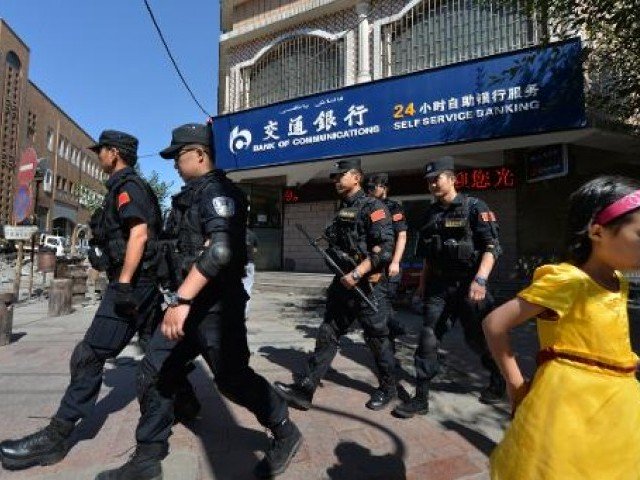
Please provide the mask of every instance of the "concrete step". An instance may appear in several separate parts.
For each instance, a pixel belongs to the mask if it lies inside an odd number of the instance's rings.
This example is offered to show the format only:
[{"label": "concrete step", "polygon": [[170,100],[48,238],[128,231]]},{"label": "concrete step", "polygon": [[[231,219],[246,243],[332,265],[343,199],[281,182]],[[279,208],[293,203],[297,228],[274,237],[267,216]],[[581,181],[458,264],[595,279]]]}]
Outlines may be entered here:
[{"label": "concrete step", "polygon": [[333,276],[329,274],[301,273],[289,272],[257,272],[254,285],[254,289],[260,292],[272,292],[296,295],[317,296],[324,296]]}]

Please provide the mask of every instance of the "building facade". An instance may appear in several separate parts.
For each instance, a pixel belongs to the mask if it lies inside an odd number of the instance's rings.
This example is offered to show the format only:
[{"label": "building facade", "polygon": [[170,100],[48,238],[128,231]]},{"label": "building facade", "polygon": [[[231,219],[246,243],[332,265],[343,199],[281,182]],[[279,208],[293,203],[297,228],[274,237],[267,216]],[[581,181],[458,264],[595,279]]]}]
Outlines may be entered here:
[{"label": "building facade", "polygon": [[[90,206],[100,202],[105,191],[104,182],[106,178],[99,166],[97,156],[85,148],[95,143],[94,139],[28,78],[30,55],[30,50],[2,19],[0,19],[0,98],[2,109],[0,120],[0,224],[13,224],[17,221],[37,223],[42,231],[65,236],[71,236],[75,226],[87,224],[90,217]],[[35,149],[39,169],[43,175],[42,181],[29,186],[31,201],[24,219],[17,219],[13,208],[17,185],[17,170],[21,157],[29,149]]]},{"label": "building facade", "polygon": [[[525,277],[541,259],[561,254],[567,195],[585,180],[599,173],[640,174],[639,139],[621,130],[603,127],[594,120],[584,103],[579,40],[546,45],[547,29],[540,17],[514,2],[471,0],[384,0],[356,1],[308,0],[221,1],[219,110],[222,115],[214,120],[216,151],[232,178],[242,183],[251,196],[251,223],[268,250],[258,267],[302,271],[323,271],[325,267],[295,229],[296,222],[307,226],[311,234],[320,234],[338,205],[327,175],[331,164],[340,158],[359,155],[366,173],[389,171],[392,196],[402,201],[408,213],[410,246],[404,262],[412,264],[411,245],[430,196],[420,174],[425,162],[443,155],[455,156],[460,189],[487,201],[498,217],[504,254],[497,267],[497,280],[506,282]],[[291,144],[297,142],[299,154],[294,153]]]}]

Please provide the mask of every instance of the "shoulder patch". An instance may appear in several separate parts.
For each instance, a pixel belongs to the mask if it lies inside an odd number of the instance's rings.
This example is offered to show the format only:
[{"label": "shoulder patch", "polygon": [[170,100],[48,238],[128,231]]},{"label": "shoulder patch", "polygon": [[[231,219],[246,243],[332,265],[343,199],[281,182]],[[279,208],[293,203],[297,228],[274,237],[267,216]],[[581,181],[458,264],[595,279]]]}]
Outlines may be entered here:
[{"label": "shoulder patch", "polygon": [[480,219],[485,222],[496,222],[496,218],[495,214],[491,211],[486,211],[488,212],[481,212],[480,215]]},{"label": "shoulder patch", "polygon": [[128,193],[129,192],[124,191],[119,194],[117,199],[118,209],[122,208],[126,204],[130,203],[131,199]]},{"label": "shoulder patch", "polygon": [[384,209],[378,209],[376,210],[370,214],[370,218],[372,222],[376,222],[386,218],[386,213]]},{"label": "shoulder patch", "polygon": [[397,222],[403,220],[404,217],[402,213],[397,213],[392,216],[392,221]]},{"label": "shoulder patch", "polygon": [[234,215],[235,211],[235,203],[233,199],[229,197],[219,196],[212,199],[212,204],[217,215],[224,218],[228,218]]}]

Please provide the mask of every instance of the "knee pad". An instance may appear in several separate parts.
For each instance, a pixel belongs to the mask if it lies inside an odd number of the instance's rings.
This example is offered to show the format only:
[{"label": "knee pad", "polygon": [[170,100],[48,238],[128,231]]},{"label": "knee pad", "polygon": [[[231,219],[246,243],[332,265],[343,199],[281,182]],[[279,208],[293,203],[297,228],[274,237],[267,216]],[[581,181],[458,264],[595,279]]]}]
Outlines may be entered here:
[{"label": "knee pad", "polygon": [[77,344],[70,359],[70,370],[72,378],[77,378],[82,376],[84,372],[90,372],[95,373],[102,370],[104,361],[99,358],[91,346],[83,340]]}]

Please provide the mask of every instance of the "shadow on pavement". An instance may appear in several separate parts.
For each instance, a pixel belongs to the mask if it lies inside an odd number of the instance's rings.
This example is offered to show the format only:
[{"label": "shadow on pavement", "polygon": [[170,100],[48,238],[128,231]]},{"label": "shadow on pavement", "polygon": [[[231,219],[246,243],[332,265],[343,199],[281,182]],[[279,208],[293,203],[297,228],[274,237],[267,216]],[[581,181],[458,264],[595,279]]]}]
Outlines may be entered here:
[{"label": "shadow on pavement", "polygon": [[28,334],[25,332],[14,332],[13,334],[12,332],[10,339],[10,343],[14,343],[18,341],[22,338]]},{"label": "shadow on pavement", "polygon": [[[195,420],[183,425],[199,439],[205,452],[207,461],[213,474],[213,478],[222,479],[254,479],[252,471],[259,460],[254,453],[257,449],[264,451],[267,447],[267,436],[263,430],[257,430],[240,426],[218,392],[214,381],[205,371],[201,363],[196,363],[196,369],[188,376],[202,405],[199,417]],[[259,423],[254,420],[256,426],[260,428]]]},{"label": "shadow on pavement", "polygon": [[440,422],[442,426],[457,433],[484,454],[488,457],[496,446],[498,444],[483,434],[464,425],[453,420],[446,420],[441,422]]},{"label": "shadow on pavement", "polygon": [[109,415],[123,409],[131,402],[136,400],[136,370],[138,363],[133,357],[122,356],[116,358],[114,362],[116,368],[105,368],[103,376],[103,385],[111,388],[110,392],[104,397],[97,402],[92,414],[80,422],[74,435],[73,444],[83,441],[92,439],[97,435],[107,419]]},{"label": "shadow on pavement", "polygon": [[[294,382],[305,375],[308,357],[308,353],[292,348],[280,348],[264,346],[257,351],[266,359],[275,364],[283,367],[291,372]],[[331,367],[323,379],[341,386],[366,393],[371,394],[376,387],[365,382],[355,379],[332,368]],[[323,386],[322,381],[318,387]]]},{"label": "shadow on pavement", "polygon": [[406,471],[404,463],[401,458],[394,454],[389,454],[381,456],[377,456],[372,454],[371,450],[354,442],[342,442],[336,446],[334,452],[338,460],[338,462],[327,470],[327,477],[332,480],[405,480],[406,478]]}]

